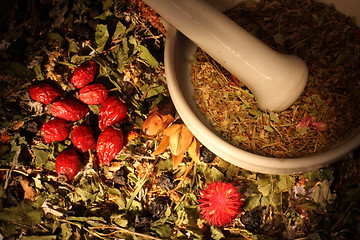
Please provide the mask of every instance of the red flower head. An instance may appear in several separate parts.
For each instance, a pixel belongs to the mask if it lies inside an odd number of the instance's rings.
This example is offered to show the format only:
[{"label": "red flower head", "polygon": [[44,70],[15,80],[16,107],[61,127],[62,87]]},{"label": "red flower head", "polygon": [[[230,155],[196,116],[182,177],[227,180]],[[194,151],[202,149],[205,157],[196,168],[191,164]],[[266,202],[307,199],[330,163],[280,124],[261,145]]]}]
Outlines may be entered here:
[{"label": "red flower head", "polygon": [[244,204],[241,200],[241,195],[238,191],[232,184],[223,182],[215,182],[213,183],[209,183],[205,189],[200,192],[200,200],[199,198],[200,206],[200,212],[204,219],[205,219],[212,224],[218,226],[223,226],[231,222],[241,211],[240,207]]}]

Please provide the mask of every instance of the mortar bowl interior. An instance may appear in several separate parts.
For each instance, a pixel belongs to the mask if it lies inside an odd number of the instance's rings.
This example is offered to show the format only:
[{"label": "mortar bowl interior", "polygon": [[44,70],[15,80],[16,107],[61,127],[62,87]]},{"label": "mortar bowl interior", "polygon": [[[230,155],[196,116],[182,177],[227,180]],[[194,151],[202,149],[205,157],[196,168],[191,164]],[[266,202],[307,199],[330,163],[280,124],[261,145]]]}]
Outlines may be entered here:
[{"label": "mortar bowl interior", "polygon": [[[199,107],[196,105],[193,93],[194,91],[190,75],[191,67],[197,48],[190,40],[172,26],[168,26],[167,38],[165,48],[165,70],[168,87],[171,98],[179,115],[189,129],[200,142],[211,151],[224,160],[239,167],[249,170],[269,174],[292,174],[311,171],[328,165],[340,159],[353,150],[360,146],[360,126],[356,127],[353,131],[342,140],[324,151],[298,158],[281,158],[267,157],[255,154],[239,149],[225,140],[213,129],[200,111]],[[358,8],[360,13],[360,4],[358,4]]]}]

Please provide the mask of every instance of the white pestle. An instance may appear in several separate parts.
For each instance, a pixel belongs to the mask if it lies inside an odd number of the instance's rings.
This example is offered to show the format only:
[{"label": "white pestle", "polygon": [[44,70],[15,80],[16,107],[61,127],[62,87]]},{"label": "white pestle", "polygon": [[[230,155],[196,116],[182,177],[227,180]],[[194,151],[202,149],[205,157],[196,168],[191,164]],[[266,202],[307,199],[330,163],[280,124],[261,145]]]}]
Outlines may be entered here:
[{"label": "white pestle", "polygon": [[[203,0],[142,0],[158,13],[169,23],[190,39],[249,88],[254,95],[260,109],[268,111],[281,111],[286,109],[292,105],[299,97],[304,89],[308,78],[308,69],[303,60],[296,56],[292,55],[287,55],[279,53],[268,46],[227,17],[223,13],[207,2]],[[221,6],[218,0],[216,5]]]}]

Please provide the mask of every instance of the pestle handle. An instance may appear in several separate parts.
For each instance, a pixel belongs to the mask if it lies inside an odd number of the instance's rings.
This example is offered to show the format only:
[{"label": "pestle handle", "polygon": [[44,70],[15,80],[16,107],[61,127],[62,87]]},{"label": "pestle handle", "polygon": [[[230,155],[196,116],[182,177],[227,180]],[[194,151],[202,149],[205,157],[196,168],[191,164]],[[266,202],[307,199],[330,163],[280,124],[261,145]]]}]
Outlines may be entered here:
[{"label": "pestle handle", "polygon": [[[255,97],[259,108],[269,111],[280,111],[284,110],[293,104],[301,94],[305,87],[308,76],[308,69],[305,63],[298,56],[280,54],[268,46],[227,17],[220,11],[204,0],[145,0],[143,1],[156,11],[167,21],[181,32],[207,53],[249,88]],[[233,0],[227,0],[224,2],[235,1]]]}]

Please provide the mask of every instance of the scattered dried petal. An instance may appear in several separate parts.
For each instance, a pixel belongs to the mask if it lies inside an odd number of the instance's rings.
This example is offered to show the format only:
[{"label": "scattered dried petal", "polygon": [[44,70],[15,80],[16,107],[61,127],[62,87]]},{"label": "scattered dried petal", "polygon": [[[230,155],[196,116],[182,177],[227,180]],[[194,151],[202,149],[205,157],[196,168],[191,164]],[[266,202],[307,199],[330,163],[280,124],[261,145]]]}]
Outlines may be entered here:
[{"label": "scattered dried petal", "polygon": [[311,124],[311,128],[316,130],[319,131],[325,131],[327,127],[327,124],[323,122],[312,122]]},{"label": "scattered dried petal", "polygon": [[308,114],[302,121],[297,124],[296,128],[299,129],[297,128],[302,128],[309,127],[310,124],[312,120],[310,116]]}]

